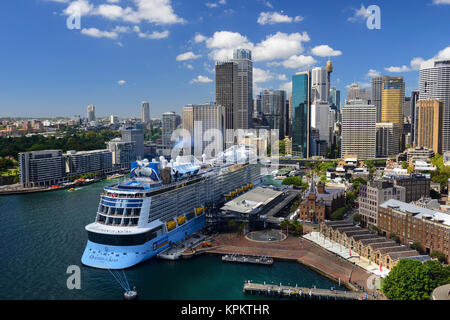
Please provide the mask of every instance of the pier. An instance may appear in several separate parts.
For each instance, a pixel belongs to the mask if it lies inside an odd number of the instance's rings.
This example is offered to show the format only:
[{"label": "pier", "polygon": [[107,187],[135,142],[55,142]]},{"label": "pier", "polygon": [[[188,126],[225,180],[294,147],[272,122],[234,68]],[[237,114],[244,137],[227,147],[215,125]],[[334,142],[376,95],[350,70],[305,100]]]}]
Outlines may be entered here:
[{"label": "pier", "polygon": [[222,257],[222,261],[225,262],[243,263],[254,264],[267,265],[269,266],[273,264],[273,259],[265,256],[253,256],[247,255],[231,254],[227,254]]},{"label": "pier", "polygon": [[361,291],[357,292],[353,291],[332,290],[312,288],[303,288],[296,286],[295,287],[289,286],[269,284],[265,284],[246,282],[243,289],[244,294],[254,294],[278,297],[289,297],[298,299],[317,300],[370,300],[372,296]]}]

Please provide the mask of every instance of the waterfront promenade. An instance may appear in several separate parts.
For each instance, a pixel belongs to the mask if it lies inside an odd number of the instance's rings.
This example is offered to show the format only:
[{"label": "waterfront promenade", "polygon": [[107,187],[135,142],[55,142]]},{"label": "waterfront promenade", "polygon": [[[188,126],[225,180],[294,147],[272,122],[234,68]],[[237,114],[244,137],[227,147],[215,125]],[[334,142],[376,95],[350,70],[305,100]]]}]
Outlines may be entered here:
[{"label": "waterfront promenade", "polygon": [[214,236],[214,247],[207,250],[208,253],[217,254],[232,254],[257,255],[270,257],[275,259],[284,260],[296,261],[309,267],[323,275],[337,282],[341,281],[342,284],[346,284],[351,289],[362,288],[369,292],[374,291],[367,286],[367,280],[372,274],[337,255],[324,249],[318,245],[306,239],[290,236],[286,240],[277,242],[261,242],[251,241],[242,236],[235,234],[219,234]]}]

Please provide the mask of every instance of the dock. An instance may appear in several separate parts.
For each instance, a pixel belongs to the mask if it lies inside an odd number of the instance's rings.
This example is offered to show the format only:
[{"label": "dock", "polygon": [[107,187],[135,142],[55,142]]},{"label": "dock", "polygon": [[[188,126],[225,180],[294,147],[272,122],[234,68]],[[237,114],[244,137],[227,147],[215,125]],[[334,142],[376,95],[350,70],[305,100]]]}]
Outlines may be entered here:
[{"label": "dock", "polygon": [[273,259],[265,256],[255,256],[247,255],[231,254],[227,254],[222,257],[222,261],[224,262],[243,263],[254,264],[267,265],[269,266],[273,264]]},{"label": "dock", "polygon": [[336,290],[332,290],[313,288],[305,288],[280,285],[254,283],[246,282],[243,289],[244,294],[254,294],[278,297],[289,297],[298,299],[317,300],[368,300],[372,298],[371,295],[361,292]]}]

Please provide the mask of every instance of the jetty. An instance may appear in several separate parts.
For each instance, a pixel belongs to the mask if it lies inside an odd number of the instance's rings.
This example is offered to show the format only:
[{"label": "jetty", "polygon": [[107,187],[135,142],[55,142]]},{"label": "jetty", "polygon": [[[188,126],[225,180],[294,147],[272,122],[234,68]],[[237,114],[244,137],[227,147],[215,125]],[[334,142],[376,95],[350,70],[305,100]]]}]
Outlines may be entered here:
[{"label": "jetty", "polygon": [[271,258],[264,256],[241,255],[239,255],[241,254],[227,254],[223,256],[222,257],[222,261],[225,262],[241,263],[254,264],[267,265],[269,266],[273,264],[274,260]]},{"label": "jetty", "polygon": [[309,288],[303,288],[296,286],[295,287],[282,285],[266,284],[247,282],[245,282],[243,290],[244,294],[254,294],[278,297],[289,297],[298,299],[317,300],[371,300],[373,296],[360,291],[348,291],[327,289]]}]

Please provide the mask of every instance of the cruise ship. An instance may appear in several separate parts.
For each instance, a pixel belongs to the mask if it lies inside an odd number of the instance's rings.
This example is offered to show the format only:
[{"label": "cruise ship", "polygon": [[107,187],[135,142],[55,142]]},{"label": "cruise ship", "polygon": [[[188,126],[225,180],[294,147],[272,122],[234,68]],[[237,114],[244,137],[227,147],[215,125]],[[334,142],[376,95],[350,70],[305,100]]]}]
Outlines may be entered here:
[{"label": "cruise ship", "polygon": [[206,161],[203,156],[201,161],[192,156],[178,156],[175,161],[168,161],[162,157],[157,161],[138,161],[132,164],[130,178],[116,184],[105,187],[101,195],[95,221],[85,227],[88,234],[88,241],[81,260],[84,265],[104,269],[126,269],[149,259],[204,227],[205,223],[205,215],[208,205],[233,196],[247,190],[260,181],[260,168],[251,150],[244,146],[235,146],[218,155],[216,159]]}]

